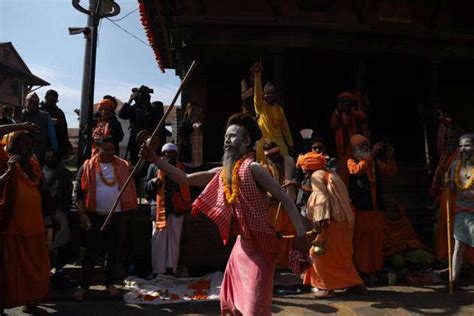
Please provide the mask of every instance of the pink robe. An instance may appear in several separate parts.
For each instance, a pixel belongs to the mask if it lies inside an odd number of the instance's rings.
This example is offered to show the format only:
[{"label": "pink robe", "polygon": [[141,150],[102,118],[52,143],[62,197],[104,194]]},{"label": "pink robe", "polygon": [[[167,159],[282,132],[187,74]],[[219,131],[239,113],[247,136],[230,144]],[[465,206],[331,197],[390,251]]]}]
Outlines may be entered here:
[{"label": "pink robe", "polygon": [[238,237],[231,254],[226,268],[220,294],[221,314],[271,315],[271,308],[275,259],[278,247],[278,243],[275,232],[268,222],[268,213],[269,207],[267,195],[258,188],[250,170],[251,159],[247,159],[243,163],[239,171],[240,182],[237,202],[233,205],[229,205],[225,200],[220,173],[215,176],[193,204],[193,214],[201,212],[212,220],[218,227],[224,244],[228,241],[231,230],[238,233]]}]

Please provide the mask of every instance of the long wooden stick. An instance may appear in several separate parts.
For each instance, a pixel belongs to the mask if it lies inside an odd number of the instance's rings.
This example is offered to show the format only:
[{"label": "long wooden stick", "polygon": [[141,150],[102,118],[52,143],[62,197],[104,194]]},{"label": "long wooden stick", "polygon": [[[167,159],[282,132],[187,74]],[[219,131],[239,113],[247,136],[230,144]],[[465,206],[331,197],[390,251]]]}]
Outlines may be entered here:
[{"label": "long wooden stick", "polygon": [[452,239],[451,230],[451,222],[450,213],[451,215],[450,206],[450,193],[449,184],[446,190],[446,204],[447,226],[447,231],[448,253],[448,262],[449,284],[449,292],[452,296],[453,292],[453,279],[452,272],[453,274],[452,259],[452,246],[451,237]]},{"label": "long wooden stick", "polygon": [[[166,119],[169,115],[174,107],[177,100],[183,88],[189,79],[197,64],[198,63],[194,60],[191,65],[187,72],[176,93],[169,107],[159,122],[152,134],[147,141],[148,142],[156,136],[162,127],[165,123]],[[143,161],[141,157],[134,167],[134,168],[126,180],[121,189],[113,205],[108,214],[108,215],[101,228],[101,231],[104,231],[107,227],[118,204],[120,199],[129,183],[133,178],[139,167]]]}]

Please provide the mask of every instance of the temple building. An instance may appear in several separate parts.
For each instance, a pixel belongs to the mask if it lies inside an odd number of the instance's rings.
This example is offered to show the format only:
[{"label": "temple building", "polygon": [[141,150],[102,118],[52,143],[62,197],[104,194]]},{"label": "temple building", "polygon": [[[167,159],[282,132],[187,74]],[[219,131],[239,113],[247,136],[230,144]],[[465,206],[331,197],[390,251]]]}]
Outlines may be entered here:
[{"label": "temple building", "polygon": [[182,95],[182,102],[195,101],[204,106],[208,131],[204,130],[205,139],[204,152],[207,161],[219,161],[222,154],[222,139],[226,117],[241,110],[240,81],[249,77],[249,67],[261,58],[264,66],[263,81],[271,81],[276,85],[296,142],[300,139],[297,131],[309,127],[333,142],[329,121],[336,104],[338,93],[344,91],[359,91],[361,98],[361,105],[368,114],[372,141],[388,140],[396,149],[396,156],[401,165],[399,182],[392,185],[392,191],[403,190],[405,195],[415,195],[428,189],[429,175],[437,158],[435,144],[438,109],[445,109],[457,123],[466,128],[472,127],[474,91],[474,21],[472,17],[474,2],[466,0],[451,1],[421,0],[260,0],[250,1],[182,0],[139,0],[141,20],[160,69],[175,69],[178,75],[183,76],[193,60],[198,60],[198,67]]},{"label": "temple building", "polygon": [[47,86],[49,83],[33,74],[18,53],[11,42],[0,43],[0,107],[9,106],[14,106],[18,112],[22,107],[24,98],[31,89],[36,86]]}]

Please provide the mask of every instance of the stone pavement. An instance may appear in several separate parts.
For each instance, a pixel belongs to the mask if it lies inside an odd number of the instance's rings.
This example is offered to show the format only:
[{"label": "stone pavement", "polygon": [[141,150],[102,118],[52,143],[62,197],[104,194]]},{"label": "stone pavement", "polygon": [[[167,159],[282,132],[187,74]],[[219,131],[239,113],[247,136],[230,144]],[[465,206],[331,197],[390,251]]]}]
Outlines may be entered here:
[{"label": "stone pavement", "polygon": [[[274,296],[272,310],[275,315],[376,315],[423,315],[427,314],[444,315],[474,315],[474,286],[467,287],[451,296],[446,291],[442,285],[418,287],[396,286],[371,288],[367,296],[342,294],[334,299],[316,300],[311,293],[307,293],[296,295]],[[113,300],[102,294],[91,296],[81,304],[66,298],[54,300],[41,306],[54,315],[85,315],[89,316],[102,315],[111,315],[115,316],[128,315],[155,315],[178,314],[219,314],[219,305],[217,301],[207,302],[193,302],[158,306],[146,305],[129,305],[120,300]],[[8,315],[27,315],[22,313],[20,308],[6,311]]]}]

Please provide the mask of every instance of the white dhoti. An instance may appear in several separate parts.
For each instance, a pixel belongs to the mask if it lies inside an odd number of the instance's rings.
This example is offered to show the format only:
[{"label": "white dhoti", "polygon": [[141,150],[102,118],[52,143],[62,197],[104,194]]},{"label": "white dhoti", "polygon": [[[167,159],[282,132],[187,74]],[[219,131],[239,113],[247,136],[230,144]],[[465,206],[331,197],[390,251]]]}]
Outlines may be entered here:
[{"label": "white dhoti", "polygon": [[155,222],[153,222],[153,231],[151,244],[152,248],[152,265],[153,273],[162,274],[166,272],[166,268],[173,268],[173,273],[177,273],[179,257],[181,232],[182,232],[183,216],[176,217],[174,214],[170,214],[167,219],[166,228],[163,230],[156,230],[155,226]]}]

